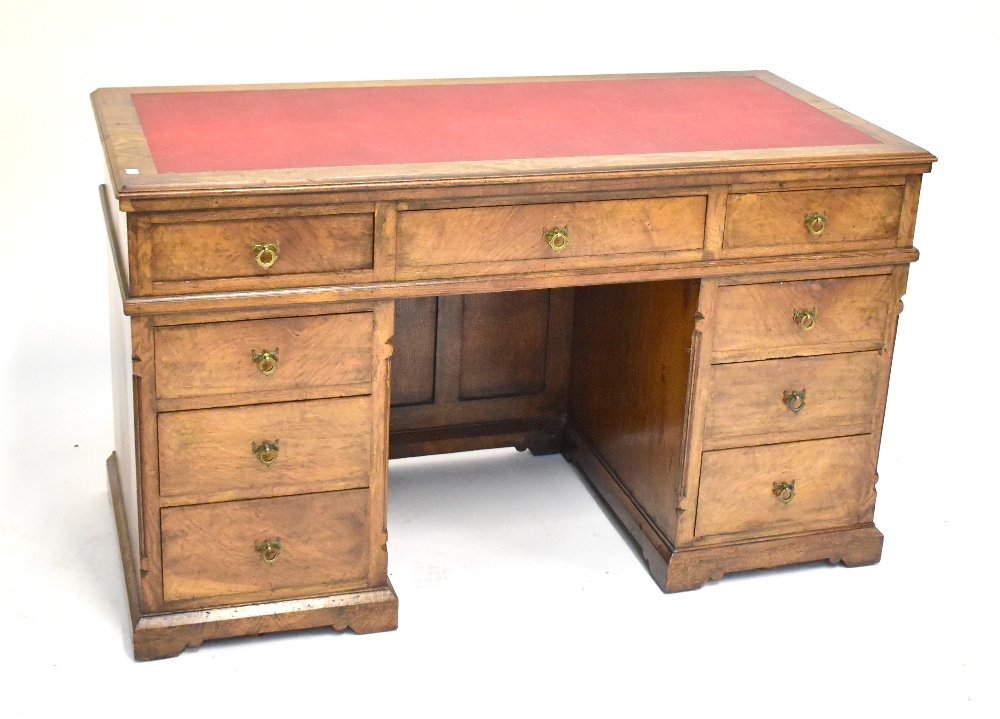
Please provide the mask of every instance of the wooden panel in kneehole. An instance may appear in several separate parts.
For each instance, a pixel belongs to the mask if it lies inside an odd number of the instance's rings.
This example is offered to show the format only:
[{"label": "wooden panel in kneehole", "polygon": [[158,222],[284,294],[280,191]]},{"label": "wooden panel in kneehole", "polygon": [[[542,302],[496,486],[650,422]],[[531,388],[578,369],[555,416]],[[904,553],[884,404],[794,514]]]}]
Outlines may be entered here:
[{"label": "wooden panel in kneehole", "polygon": [[426,404],[434,400],[435,367],[437,334],[438,297],[421,297],[395,300],[395,315],[392,364],[391,403],[395,406]]},{"label": "wooden panel in kneehole", "polygon": [[460,398],[464,400],[507,396],[535,394],[544,391],[548,332],[549,290],[465,295],[462,315],[460,389]]}]

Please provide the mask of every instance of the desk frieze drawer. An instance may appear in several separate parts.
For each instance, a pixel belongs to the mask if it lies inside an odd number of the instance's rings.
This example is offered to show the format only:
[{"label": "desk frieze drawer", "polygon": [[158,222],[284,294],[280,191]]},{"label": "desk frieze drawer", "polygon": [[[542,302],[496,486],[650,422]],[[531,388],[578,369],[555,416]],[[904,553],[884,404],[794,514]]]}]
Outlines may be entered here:
[{"label": "desk frieze drawer", "polygon": [[713,354],[713,362],[727,362],[850,351],[882,349],[893,287],[892,275],[883,275],[728,286],[719,287],[716,303],[716,324]]},{"label": "desk frieze drawer", "polygon": [[372,399],[365,396],[162,413],[158,417],[159,480],[161,503],[171,505],[293,494],[368,486],[372,461]]},{"label": "desk frieze drawer", "polygon": [[871,432],[879,393],[879,378],[883,364],[877,351],[717,365],[712,366],[706,420],[704,446],[708,449]]},{"label": "desk frieze drawer", "polygon": [[369,279],[373,268],[374,213],[304,216],[290,215],[240,219],[208,220],[160,218],[156,217],[144,226],[150,247],[150,271],[154,292],[168,294],[244,288],[282,287],[322,283],[322,275],[342,276],[344,280]]},{"label": "desk frieze drawer", "polygon": [[465,276],[582,267],[597,260],[603,264],[636,264],[663,260],[672,253],[682,253],[682,259],[699,259],[704,243],[707,202],[707,195],[662,198],[403,211],[397,217],[397,279],[414,279],[426,276]]},{"label": "desk frieze drawer", "polygon": [[703,457],[699,490],[695,533],[697,537],[742,533],[768,535],[855,525],[871,519],[863,516],[874,500],[875,474],[870,465],[870,435],[855,436],[705,452]]},{"label": "desk frieze drawer", "polygon": [[904,185],[893,186],[762,192],[730,195],[728,199],[723,248],[729,255],[822,252],[850,248],[895,246],[899,231],[904,195]]},{"label": "desk frieze drawer", "polygon": [[308,595],[313,588],[319,593],[340,589],[347,590],[367,585],[369,543],[368,490],[358,489],[304,495],[166,508],[161,510],[163,593],[165,603],[206,606],[258,599]]},{"label": "desk frieze drawer", "polygon": [[154,332],[157,399],[161,410],[247,404],[283,400],[370,393],[373,363],[373,317],[370,311],[332,315],[221,322],[188,325],[157,327]]}]

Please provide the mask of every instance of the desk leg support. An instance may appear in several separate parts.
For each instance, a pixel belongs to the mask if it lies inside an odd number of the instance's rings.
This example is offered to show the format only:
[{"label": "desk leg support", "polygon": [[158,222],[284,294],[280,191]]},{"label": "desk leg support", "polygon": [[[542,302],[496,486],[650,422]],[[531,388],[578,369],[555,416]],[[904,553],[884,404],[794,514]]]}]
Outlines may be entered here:
[{"label": "desk leg support", "polygon": [[172,657],[207,640],[268,633],[280,631],[328,626],[340,631],[349,628],[359,634],[393,630],[398,624],[398,599],[391,585],[340,594],[153,615],[141,615],[139,607],[139,584],[132,553],[131,539],[127,530],[121,482],[116,454],[112,454],[107,462],[110,495],[116,522],[128,600],[135,659],[140,661]]},{"label": "desk leg support", "polygon": [[671,556],[666,583],[661,585],[667,593],[699,588],[709,580],[716,580],[729,573],[754,569],[768,569],[786,565],[825,560],[850,567],[874,564],[880,560],[884,535],[873,525],[863,526],[796,536],[771,538],[734,545],[703,547],[677,550]]},{"label": "desk leg support", "polygon": [[729,573],[823,560],[851,567],[875,564],[880,560],[884,537],[873,524],[801,535],[753,540],[731,545],[674,548],[662,535],[650,519],[582,435],[571,425],[567,427],[568,443],[565,454],[597,491],[639,545],[652,577],[664,592],[669,593],[698,589],[710,580],[716,580]]}]

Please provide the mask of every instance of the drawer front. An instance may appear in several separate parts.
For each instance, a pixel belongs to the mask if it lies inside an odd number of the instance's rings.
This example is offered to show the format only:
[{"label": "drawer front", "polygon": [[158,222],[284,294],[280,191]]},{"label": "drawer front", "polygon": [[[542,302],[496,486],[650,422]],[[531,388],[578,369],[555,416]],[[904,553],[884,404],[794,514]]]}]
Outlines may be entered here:
[{"label": "drawer front", "polygon": [[729,361],[746,358],[818,353],[824,351],[881,349],[891,300],[892,280],[890,275],[720,287],[716,302],[716,326],[713,348],[714,361]]},{"label": "drawer front", "polygon": [[[167,508],[161,509],[161,529],[164,601],[171,602],[251,594],[288,595],[288,590],[336,586],[364,586],[368,564],[368,491],[363,489],[285,497]],[[261,556],[268,552],[267,541],[281,543],[271,562]]]},{"label": "drawer front", "polygon": [[164,413],[158,414],[158,439],[160,496],[168,502],[189,503],[361,487],[368,486],[371,467],[372,435],[371,396],[355,397]]},{"label": "drawer front", "polygon": [[871,493],[875,478],[869,463],[870,435],[847,437],[706,452],[703,456],[696,520],[696,536],[707,536],[744,532],[775,534],[857,524],[865,498]]},{"label": "drawer front", "polygon": [[[268,392],[348,385],[371,382],[373,321],[371,312],[349,314],[211,323],[157,328],[154,335],[157,397],[164,399],[245,393],[266,398]],[[272,360],[261,355],[264,351],[277,354],[277,362],[269,366]]]},{"label": "drawer front", "polygon": [[[879,353],[873,351],[834,355],[715,365],[711,369],[705,433],[706,446],[714,448],[722,440],[768,436],[770,441],[779,436],[807,432],[855,433],[870,432],[874,418],[878,375],[881,365]],[[796,411],[801,402],[789,394],[805,390],[804,404]],[[758,443],[750,438],[745,444]]]},{"label": "drawer front", "polygon": [[[333,215],[151,224],[150,228],[152,281],[161,282],[340,272],[373,268],[374,214],[339,214]],[[276,251],[273,257],[263,254],[258,262],[261,246],[274,245]]]},{"label": "drawer front", "polygon": [[[901,214],[904,188],[900,186],[749,193],[732,195],[728,198],[724,242],[724,248],[735,249],[758,247],[811,246],[822,249],[823,245],[846,242],[894,242],[897,237]],[[825,221],[812,220],[812,228],[818,235],[812,233],[806,223],[807,216],[825,215]]]},{"label": "drawer front", "polygon": [[[657,253],[703,249],[707,203],[707,196],[685,197],[433,210],[399,212],[397,223],[397,268],[531,260],[551,260],[556,263],[572,258],[630,253]],[[546,228],[568,228],[564,248],[556,252],[544,235]],[[555,236],[552,243],[558,248],[564,240]]]}]

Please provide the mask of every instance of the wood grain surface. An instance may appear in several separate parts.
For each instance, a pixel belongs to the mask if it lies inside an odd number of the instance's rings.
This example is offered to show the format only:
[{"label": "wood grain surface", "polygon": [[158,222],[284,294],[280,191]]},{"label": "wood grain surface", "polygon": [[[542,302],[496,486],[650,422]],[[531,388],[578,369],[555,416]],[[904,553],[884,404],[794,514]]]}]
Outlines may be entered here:
[{"label": "wood grain surface", "polygon": [[[823,356],[770,360],[713,366],[710,375],[711,387],[706,416],[705,447],[735,446],[798,438],[803,434],[820,432],[820,436],[871,432],[877,398],[877,385],[881,365],[879,353],[874,351]],[[805,405],[799,412],[792,411],[783,400],[784,391],[803,391],[807,391]]]},{"label": "wood grain surface", "polygon": [[391,370],[394,330],[394,306],[389,300],[376,303],[373,314],[374,326],[372,339],[371,370],[372,379],[371,394],[372,410],[368,418],[372,439],[372,451],[370,455],[370,480],[368,490],[368,560],[367,583],[370,588],[388,585],[388,540],[387,511]]},{"label": "wood grain surface", "polygon": [[547,289],[514,293],[492,293],[464,296],[462,317],[459,386],[459,399],[464,400],[508,396],[537,394],[545,390],[550,293]]},{"label": "wood grain surface", "polygon": [[[340,585],[345,589],[363,587],[368,571],[368,490],[359,489],[284,497],[166,508],[162,510],[163,573],[164,599],[167,603],[181,600],[223,598],[232,595],[280,598],[290,590]],[[263,561],[254,544],[267,540],[281,540],[277,559],[270,563]]]},{"label": "wood grain surface", "polygon": [[[892,276],[885,274],[872,276],[720,287],[717,300],[717,316],[713,348],[713,362],[725,362],[849,351],[881,349],[885,323],[891,300]],[[793,314],[798,310],[816,310],[816,319],[810,330],[803,329]]]},{"label": "wood grain surface", "polygon": [[683,431],[687,401],[690,353],[698,299],[698,282],[663,282],[589,288],[576,290],[569,419],[653,522],[668,538],[674,535],[683,459]]},{"label": "wood grain surface", "polygon": [[[724,248],[741,248],[755,246],[775,247],[804,244],[820,247],[828,243],[884,240],[896,242],[899,227],[904,194],[904,186],[889,186],[798,191],[731,194],[728,201]],[[827,215],[826,227],[820,236],[814,237],[805,226],[804,217],[811,213],[823,213]]]},{"label": "wood grain surface", "polygon": [[416,405],[430,403],[434,398],[438,302],[437,297],[403,299],[395,301],[395,334],[392,373],[391,402],[393,406]]},{"label": "wood grain surface", "polygon": [[[337,272],[373,268],[373,214],[335,214],[309,217],[265,217],[250,219],[177,222],[150,224],[152,248],[151,272],[153,282]],[[273,265],[265,269],[258,264],[251,246],[256,243],[268,243],[277,245],[278,255]]]},{"label": "wood grain surface", "polygon": [[[180,504],[363,487],[368,485],[372,450],[371,396],[354,397],[178,412],[161,413],[158,418],[160,494],[166,504]],[[253,443],[278,442],[277,458],[268,466],[261,462],[253,452]]]},{"label": "wood grain surface", "polygon": [[[133,349],[132,320],[123,314],[117,292],[117,279],[112,271],[109,275],[110,309],[111,373],[113,399],[115,471],[119,473],[120,479],[118,484],[123,494],[123,517],[131,546],[140,547],[140,519],[138,515],[140,505],[139,462],[136,429],[136,389],[137,379],[133,373]],[[129,558],[138,558],[138,553],[130,553]]]},{"label": "wood grain surface", "polygon": [[[874,482],[874,473],[868,462],[869,435],[856,436],[706,452],[703,458],[696,527],[696,535],[701,536],[746,532],[756,534],[776,534],[857,524],[861,497]],[[773,492],[775,482],[794,482],[794,495],[788,504],[783,503]]]},{"label": "wood grain surface", "polygon": [[[405,278],[407,268],[416,267],[531,260],[567,261],[578,257],[699,250],[704,242],[707,196],[696,196],[620,201],[565,203],[400,212],[397,219],[398,277]],[[542,235],[545,228],[568,227],[568,243],[562,252],[555,252]]]},{"label": "wood grain surface", "polygon": [[[157,394],[160,399],[245,393],[255,393],[265,402],[269,392],[334,386],[371,381],[373,314],[360,313],[307,317],[210,323],[159,328],[155,329]],[[271,375],[264,375],[252,360],[252,351],[278,351],[278,366]]]},{"label": "wood grain surface", "polygon": [[391,584],[375,588],[335,592],[306,597],[170,613],[142,617],[133,627],[134,656],[137,662],[176,656],[189,647],[197,647],[207,640],[325,627],[339,632],[349,628],[358,635],[397,629],[398,623],[398,600]]}]

